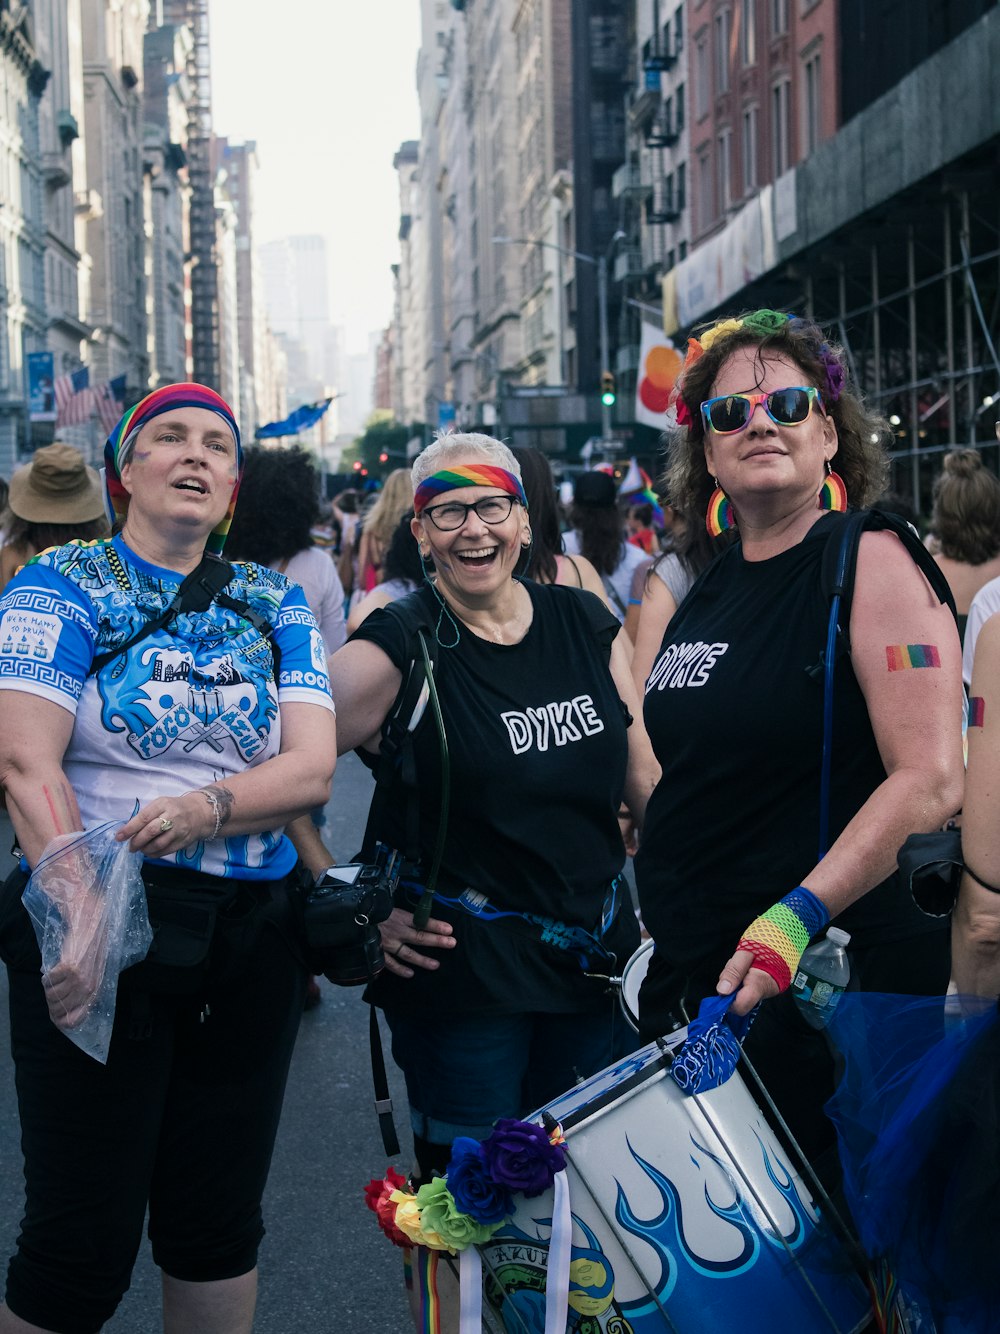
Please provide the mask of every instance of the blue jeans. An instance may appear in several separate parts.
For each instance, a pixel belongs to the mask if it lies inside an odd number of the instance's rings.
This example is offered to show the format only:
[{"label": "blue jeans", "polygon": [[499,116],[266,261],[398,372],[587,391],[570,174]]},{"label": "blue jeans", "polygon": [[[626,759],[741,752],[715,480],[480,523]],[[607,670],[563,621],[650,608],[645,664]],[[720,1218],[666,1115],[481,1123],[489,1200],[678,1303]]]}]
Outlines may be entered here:
[{"label": "blue jeans", "polygon": [[637,1040],[611,997],[603,1011],[576,1013],[527,1013],[507,1015],[434,1016],[392,1008],[384,1012],[392,1035],[392,1054],[406,1081],[413,1133],[432,1144],[449,1145],[458,1135],[484,1139],[498,1118],[523,1117],[634,1049]]}]

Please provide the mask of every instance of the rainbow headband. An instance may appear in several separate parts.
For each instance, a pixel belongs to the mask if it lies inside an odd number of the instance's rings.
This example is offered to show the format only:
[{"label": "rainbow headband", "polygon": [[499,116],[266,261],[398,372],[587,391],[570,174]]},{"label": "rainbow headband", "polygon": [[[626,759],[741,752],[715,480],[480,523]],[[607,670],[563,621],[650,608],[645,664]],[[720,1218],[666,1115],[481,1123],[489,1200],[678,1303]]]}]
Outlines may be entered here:
[{"label": "rainbow headband", "polygon": [[522,483],[516,475],[501,467],[487,464],[475,464],[446,469],[432,474],[423,480],[417,488],[414,497],[414,511],[417,516],[436,497],[450,490],[473,486],[493,487],[515,497],[527,508],[527,502]]},{"label": "rainbow headband", "polygon": [[206,543],[205,551],[215,554],[221,553],[230,528],[243,469],[243,454],[239,429],[231,409],[222,397],[206,386],[195,383],[180,383],[161,387],[151,393],[125,412],[107,439],[104,452],[105,464],[103,475],[106,507],[110,523],[123,523],[128,513],[129,494],[121,482],[121,469],[128,461],[140,429],[154,418],[179,408],[190,407],[206,409],[220,416],[232,432],[236,446],[237,477],[225,516],[211,533]]}]

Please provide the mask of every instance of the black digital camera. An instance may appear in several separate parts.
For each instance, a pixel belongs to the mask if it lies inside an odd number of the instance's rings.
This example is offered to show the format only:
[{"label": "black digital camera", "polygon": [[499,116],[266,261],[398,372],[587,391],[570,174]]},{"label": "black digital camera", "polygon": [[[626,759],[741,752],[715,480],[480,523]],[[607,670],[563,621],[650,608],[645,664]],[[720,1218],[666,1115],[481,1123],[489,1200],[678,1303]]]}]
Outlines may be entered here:
[{"label": "black digital camera", "polygon": [[303,908],[304,928],[310,966],[336,984],[348,986],[366,983],[379,975],[385,966],[378,924],[390,915],[399,874],[400,853],[378,842],[374,861],[329,867],[305,895]]}]

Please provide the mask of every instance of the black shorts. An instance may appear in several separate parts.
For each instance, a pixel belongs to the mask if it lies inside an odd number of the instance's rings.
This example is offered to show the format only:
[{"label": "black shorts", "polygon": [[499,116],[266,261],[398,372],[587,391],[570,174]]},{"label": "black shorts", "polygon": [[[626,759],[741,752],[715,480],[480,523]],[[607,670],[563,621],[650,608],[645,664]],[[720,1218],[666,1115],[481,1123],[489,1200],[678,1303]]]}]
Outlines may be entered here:
[{"label": "black shorts", "polygon": [[[111,1317],[129,1284],[148,1202],[149,1234],[156,1263],[174,1278],[198,1282],[236,1277],[253,1270],[263,1231],[261,1205],[306,984],[305,968],[288,944],[291,908],[284,887],[245,882],[240,910],[219,928],[224,933],[225,977],[210,976],[201,995],[177,997],[120,990],[109,1057],[106,1067],[82,1053],[50,1021],[38,973],[9,966],[12,1045],[25,1161],[26,1212],[7,1280],[7,1305],[20,1318],[60,1334],[93,1334]],[[6,903],[5,955],[12,943],[10,902]],[[29,958],[33,939],[24,939],[21,958]],[[33,937],[26,912],[23,927]]]}]

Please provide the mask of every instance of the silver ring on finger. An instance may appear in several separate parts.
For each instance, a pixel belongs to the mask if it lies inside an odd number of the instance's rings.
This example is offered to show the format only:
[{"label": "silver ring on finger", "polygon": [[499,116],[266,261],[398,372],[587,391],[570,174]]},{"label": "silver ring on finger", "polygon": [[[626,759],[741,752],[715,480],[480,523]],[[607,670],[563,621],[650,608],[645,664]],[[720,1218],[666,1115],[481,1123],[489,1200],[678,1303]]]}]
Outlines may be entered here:
[{"label": "silver ring on finger", "polygon": [[168,833],[173,827],[173,820],[165,816],[160,819],[159,824],[160,833]]}]

